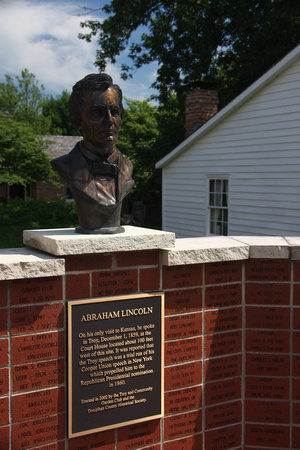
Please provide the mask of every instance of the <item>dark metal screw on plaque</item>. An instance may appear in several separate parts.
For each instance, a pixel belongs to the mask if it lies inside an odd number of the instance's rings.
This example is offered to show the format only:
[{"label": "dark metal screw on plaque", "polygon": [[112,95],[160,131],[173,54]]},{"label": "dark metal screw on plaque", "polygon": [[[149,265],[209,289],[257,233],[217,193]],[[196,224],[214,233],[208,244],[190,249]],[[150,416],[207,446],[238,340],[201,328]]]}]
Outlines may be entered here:
[{"label": "dark metal screw on plaque", "polygon": [[123,232],[124,228],[120,226],[122,202],[135,183],[132,178],[132,164],[115,146],[122,121],[124,110],[122,103],[122,92],[119,86],[114,84],[112,79],[108,74],[89,74],[74,85],[69,104],[70,119],[75,129],[82,133],[83,140],[77,143],[70,153],[54,159],[50,162],[53,167],[67,184],[76,202],[79,224],[75,232],[87,234],[110,234]]}]

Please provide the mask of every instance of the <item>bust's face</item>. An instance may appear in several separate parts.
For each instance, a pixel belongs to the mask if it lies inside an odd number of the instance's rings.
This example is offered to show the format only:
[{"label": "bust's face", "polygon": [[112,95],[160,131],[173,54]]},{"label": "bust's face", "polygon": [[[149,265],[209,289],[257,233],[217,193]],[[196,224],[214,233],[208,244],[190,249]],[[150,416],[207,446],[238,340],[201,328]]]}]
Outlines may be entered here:
[{"label": "bust's face", "polygon": [[118,134],[122,121],[117,91],[112,87],[104,92],[95,91],[93,92],[84,90],[83,105],[81,116],[81,127],[85,146],[91,151],[100,155],[103,156],[113,149],[118,137]]}]

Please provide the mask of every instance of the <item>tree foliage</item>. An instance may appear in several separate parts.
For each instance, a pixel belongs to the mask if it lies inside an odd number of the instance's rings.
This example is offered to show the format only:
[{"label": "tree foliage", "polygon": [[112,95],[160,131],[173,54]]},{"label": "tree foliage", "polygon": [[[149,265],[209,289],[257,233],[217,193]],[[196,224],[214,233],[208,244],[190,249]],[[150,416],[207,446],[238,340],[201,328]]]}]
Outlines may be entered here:
[{"label": "tree foliage", "polygon": [[135,186],[130,195],[132,200],[141,200],[147,204],[157,203],[160,199],[161,187],[161,174],[155,168],[155,163],[175,147],[184,137],[184,129],[182,123],[182,119],[176,98],[172,96],[168,104],[157,106],[152,105],[147,101],[130,100],[126,99],[127,105],[125,110],[124,117],[117,144],[118,149],[128,157],[133,162]]},{"label": "tree foliage", "polygon": [[300,42],[300,2],[295,0],[180,0],[171,2],[167,0],[112,0],[101,9],[108,15],[103,22],[89,20],[82,23],[82,28],[88,28],[89,32],[79,34],[80,38],[89,41],[96,36],[100,48],[97,52],[95,63],[100,71],[104,71],[108,62],[115,63],[117,57],[129,47],[129,56],[132,61],[132,66],[122,65],[122,78],[130,77],[134,71],[143,65],[156,60],[159,66],[157,78],[153,86],[159,90],[161,98],[165,98],[170,92],[180,93],[184,85],[200,81],[217,83],[223,97],[227,101],[244,89]]},{"label": "tree foliage", "polygon": [[7,183],[8,185],[19,184],[24,185],[39,181],[46,182],[52,184],[57,184],[57,179],[56,175],[52,169],[48,157],[43,150],[47,145],[46,141],[38,140],[35,133],[28,124],[22,122],[18,122],[13,119],[2,116],[0,116],[0,183]]},{"label": "tree foliage", "polygon": [[79,132],[75,130],[70,121],[68,105],[70,96],[68,92],[64,90],[61,94],[54,97],[53,95],[48,95],[45,99],[43,103],[42,110],[45,117],[51,118],[50,133],[52,135],[67,135],[71,136],[75,135],[79,135]]},{"label": "tree foliage", "polygon": [[146,101],[127,100],[127,106],[124,113],[123,122],[119,135],[117,145],[118,149],[130,159],[133,165],[135,185],[132,194],[134,199],[143,199],[150,194],[153,188],[150,181],[153,180],[153,167],[155,146],[158,136],[156,112],[156,108],[152,106]]},{"label": "tree foliage", "polygon": [[30,73],[26,68],[21,71],[21,76],[12,77],[8,75],[5,76],[6,80],[4,83],[0,83],[0,110],[9,112],[15,120],[30,124],[35,131],[40,134],[49,134],[51,119],[46,117],[42,113],[42,107],[44,99],[43,89],[44,90],[43,85],[40,85],[34,74]]}]

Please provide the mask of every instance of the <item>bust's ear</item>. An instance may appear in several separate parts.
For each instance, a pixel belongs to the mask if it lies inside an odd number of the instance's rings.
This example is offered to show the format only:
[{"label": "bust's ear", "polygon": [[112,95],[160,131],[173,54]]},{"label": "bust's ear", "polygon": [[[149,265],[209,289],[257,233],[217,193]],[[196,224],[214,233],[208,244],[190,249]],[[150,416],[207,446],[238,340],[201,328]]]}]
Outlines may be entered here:
[{"label": "bust's ear", "polygon": [[76,120],[75,124],[75,128],[76,130],[81,132],[83,129],[82,123],[81,119],[77,120]]}]

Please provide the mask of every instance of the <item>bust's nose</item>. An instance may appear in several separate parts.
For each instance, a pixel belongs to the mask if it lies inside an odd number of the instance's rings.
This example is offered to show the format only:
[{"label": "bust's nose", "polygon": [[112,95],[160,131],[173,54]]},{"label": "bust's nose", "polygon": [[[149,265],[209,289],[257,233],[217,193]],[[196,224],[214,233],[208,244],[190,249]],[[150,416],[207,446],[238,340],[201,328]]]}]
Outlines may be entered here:
[{"label": "bust's nose", "polygon": [[104,122],[108,124],[108,126],[111,126],[113,123],[112,116],[111,112],[109,108],[108,107],[105,111]]}]

